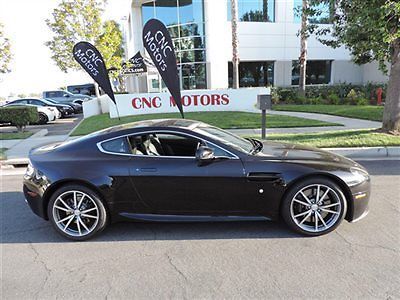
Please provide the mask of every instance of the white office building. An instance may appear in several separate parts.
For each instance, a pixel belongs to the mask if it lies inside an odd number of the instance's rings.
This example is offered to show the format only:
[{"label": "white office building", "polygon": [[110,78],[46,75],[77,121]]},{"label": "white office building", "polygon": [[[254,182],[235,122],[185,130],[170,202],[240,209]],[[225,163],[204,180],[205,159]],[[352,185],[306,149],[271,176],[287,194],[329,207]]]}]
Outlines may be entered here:
[{"label": "white office building", "polygon": [[[230,0],[132,0],[127,26],[125,29],[127,57],[131,57],[138,51],[144,52],[142,41],[142,29],[145,22],[151,18],[159,18],[169,29],[176,48],[182,90],[228,88],[231,84],[232,73],[231,60],[232,56],[230,12]],[[239,69],[241,87],[277,86],[290,86],[298,84],[298,60],[300,49],[300,41],[297,35],[300,27],[300,21],[296,8],[301,4],[301,0],[238,0],[238,32],[240,64]],[[359,66],[351,62],[349,51],[344,48],[333,49],[318,42],[314,36],[308,39],[308,55],[307,84],[334,84],[342,82],[361,84],[370,82],[379,83],[387,81],[387,77],[379,71],[376,63]],[[130,92],[158,91],[163,88],[156,71],[150,68],[149,73],[139,76],[133,76],[128,79],[127,85]],[[325,8],[326,12],[312,22],[328,27],[329,8]]]}]

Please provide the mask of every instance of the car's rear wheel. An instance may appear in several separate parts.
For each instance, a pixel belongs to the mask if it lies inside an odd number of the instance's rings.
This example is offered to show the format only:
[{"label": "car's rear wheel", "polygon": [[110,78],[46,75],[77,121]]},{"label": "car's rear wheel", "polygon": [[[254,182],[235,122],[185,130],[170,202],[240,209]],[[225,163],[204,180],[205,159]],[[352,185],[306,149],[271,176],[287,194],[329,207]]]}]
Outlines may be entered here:
[{"label": "car's rear wheel", "polygon": [[41,125],[48,123],[49,120],[46,114],[45,113],[41,113],[40,111],[39,116],[38,124],[42,124]]},{"label": "car's rear wheel", "polygon": [[99,196],[92,190],[80,185],[66,185],[57,190],[51,197],[48,206],[48,215],[50,220],[56,231],[65,237],[74,240],[87,240],[103,230],[107,226],[108,216],[105,207]]},{"label": "car's rear wheel", "polygon": [[305,235],[316,236],[322,235],[332,231],[337,228],[342,221],[346,213],[347,207],[347,203],[342,190],[336,183],[328,179],[322,178],[309,178],[294,185],[285,196],[283,200],[281,214],[286,223],[295,231]]}]

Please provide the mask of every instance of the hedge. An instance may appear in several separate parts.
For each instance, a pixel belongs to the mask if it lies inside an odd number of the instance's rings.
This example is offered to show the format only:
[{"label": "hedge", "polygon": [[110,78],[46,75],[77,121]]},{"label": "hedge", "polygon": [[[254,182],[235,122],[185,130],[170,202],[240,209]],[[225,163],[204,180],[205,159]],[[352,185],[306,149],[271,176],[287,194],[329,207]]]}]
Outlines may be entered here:
[{"label": "hedge", "polygon": [[369,83],[365,85],[358,85],[343,83],[339,84],[333,85],[324,85],[306,86],[306,96],[302,97],[298,95],[298,87],[279,87],[273,88],[272,93],[273,102],[276,104],[282,103],[291,104],[348,104],[359,105],[376,104],[377,100],[376,92],[379,87],[383,89],[382,99],[384,102],[386,95],[386,84],[375,84]]},{"label": "hedge", "polygon": [[18,131],[22,131],[24,127],[30,124],[34,124],[38,122],[38,113],[36,107],[28,106],[15,106],[13,107],[0,107],[0,123],[9,123],[12,125],[17,127]]}]

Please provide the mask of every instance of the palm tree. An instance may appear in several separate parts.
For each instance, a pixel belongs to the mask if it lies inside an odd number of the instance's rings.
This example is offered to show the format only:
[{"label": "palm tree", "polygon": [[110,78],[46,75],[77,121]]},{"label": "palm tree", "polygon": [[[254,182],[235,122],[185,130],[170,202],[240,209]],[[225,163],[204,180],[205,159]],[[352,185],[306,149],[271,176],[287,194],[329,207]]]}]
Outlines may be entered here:
[{"label": "palm tree", "polygon": [[231,11],[232,41],[232,62],[233,70],[232,75],[233,73],[232,80],[233,78],[232,87],[235,89],[239,88],[239,61],[238,48],[238,44],[237,25],[238,19],[237,0],[230,0],[231,2]]},{"label": "palm tree", "polygon": [[307,40],[308,34],[307,30],[308,22],[308,17],[307,13],[309,4],[308,5],[308,0],[302,0],[301,22],[300,37],[300,53],[299,62],[300,66],[299,83],[299,95],[304,96],[305,96],[306,78],[306,73],[307,53]]}]

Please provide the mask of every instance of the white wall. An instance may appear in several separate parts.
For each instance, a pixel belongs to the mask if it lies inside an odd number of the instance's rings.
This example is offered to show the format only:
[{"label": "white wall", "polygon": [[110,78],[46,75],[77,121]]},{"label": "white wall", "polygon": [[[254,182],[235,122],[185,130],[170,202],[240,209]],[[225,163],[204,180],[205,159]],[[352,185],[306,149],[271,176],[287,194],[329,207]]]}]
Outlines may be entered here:
[{"label": "white wall", "polygon": [[[384,83],[388,82],[388,75],[386,75],[378,69],[379,66],[377,62],[373,62],[363,65],[362,68],[363,82],[366,83],[370,82],[373,83]],[[387,66],[388,71],[390,71],[390,66],[388,63]]]},{"label": "white wall", "polygon": [[[260,112],[256,107],[257,99],[257,95],[270,95],[270,88],[243,88],[241,89],[229,89],[207,90],[194,90],[182,92],[182,102],[184,112],[211,111],[237,111]],[[165,92],[163,93],[125,94],[116,95],[116,101],[120,116],[137,115],[142,114],[159,113],[178,112],[177,108],[171,101],[171,95]],[[113,102],[109,101],[110,117],[114,118],[118,117],[117,110]]]}]

